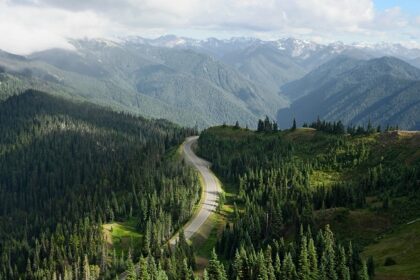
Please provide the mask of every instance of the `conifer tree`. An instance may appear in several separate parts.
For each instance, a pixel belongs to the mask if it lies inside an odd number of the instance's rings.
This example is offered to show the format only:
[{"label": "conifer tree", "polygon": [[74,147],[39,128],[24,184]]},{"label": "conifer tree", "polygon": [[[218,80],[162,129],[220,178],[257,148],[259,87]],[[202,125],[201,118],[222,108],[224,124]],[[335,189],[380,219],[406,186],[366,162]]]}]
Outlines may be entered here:
[{"label": "conifer tree", "polygon": [[150,279],[150,275],[149,275],[147,259],[142,256],[141,255],[139,262],[139,266],[138,279],[141,280],[148,280]]},{"label": "conifer tree", "polygon": [[264,122],[260,119],[259,118],[257,129],[258,132],[264,131]]},{"label": "conifer tree", "polygon": [[240,280],[244,279],[243,276],[243,262],[240,254],[238,250],[237,250],[235,254],[235,256],[233,264],[234,279]]},{"label": "conifer tree", "polygon": [[258,254],[257,259],[257,272],[258,270],[257,279],[260,280],[268,280],[268,274],[265,260],[264,255],[261,250]]},{"label": "conifer tree", "polygon": [[276,254],[275,263],[275,273],[276,279],[281,279],[282,271],[281,262],[279,254]]},{"label": "conifer tree", "polygon": [[350,240],[347,252],[347,267],[349,268],[350,272],[350,277],[351,279],[355,279],[355,273],[356,273],[354,269],[353,256],[353,246],[351,241]]},{"label": "conifer tree", "polygon": [[84,256],[83,267],[83,280],[91,280],[90,273],[90,268],[88,259],[87,255]]},{"label": "conifer tree", "polygon": [[271,127],[273,127],[273,131],[276,132],[279,130],[278,127],[278,126],[277,122],[273,122],[273,126]]},{"label": "conifer tree", "polygon": [[32,278],[33,276],[32,268],[30,259],[28,258],[27,260],[26,273],[28,277],[28,278]]},{"label": "conifer tree", "polygon": [[343,247],[341,246],[339,246],[338,252],[337,269],[337,273],[338,279],[346,280],[350,280],[350,272],[348,266],[347,268],[346,253]]},{"label": "conifer tree", "polygon": [[272,249],[270,245],[268,245],[265,251],[264,255],[266,268],[267,268],[267,275],[269,280],[274,280],[276,279],[274,265],[273,267],[272,253]]},{"label": "conifer tree", "polygon": [[296,130],[297,127],[295,118],[293,118],[293,122],[291,130],[293,131]]},{"label": "conifer tree", "polygon": [[326,251],[322,252],[322,256],[321,256],[319,269],[318,274],[319,279],[327,280],[327,262]]},{"label": "conifer tree", "polygon": [[126,279],[129,280],[135,280],[137,279],[137,275],[135,266],[132,259],[132,258],[130,251],[127,257],[126,266],[126,271],[127,275]]},{"label": "conifer tree", "polygon": [[166,273],[162,268],[159,262],[157,273],[157,275],[155,279],[158,280],[168,280],[168,277]]},{"label": "conifer tree", "polygon": [[286,280],[297,280],[298,278],[298,274],[297,276],[295,265],[294,265],[292,257],[290,253],[287,253],[284,260],[283,261],[281,275],[281,279]]},{"label": "conifer tree", "polygon": [[[72,268],[70,267],[65,267],[64,273],[63,280],[73,280],[73,275]],[[0,278],[1,280],[1,276]]]},{"label": "conifer tree", "polygon": [[299,257],[298,262],[298,275],[300,280],[310,280],[310,269],[308,257],[307,245],[306,236],[302,236],[302,240],[301,241]]},{"label": "conifer tree", "polygon": [[317,254],[314,242],[312,238],[309,239],[308,248],[308,258],[310,270],[310,278],[313,280],[318,279],[318,261]]},{"label": "conifer tree", "polygon": [[213,250],[211,256],[211,258],[207,267],[207,271],[208,279],[211,280],[227,280],[227,277],[223,264],[218,260],[217,255],[214,249]]},{"label": "conifer tree", "polygon": [[362,265],[361,269],[359,273],[359,280],[369,280],[369,278],[367,266],[365,261],[362,261]]},{"label": "conifer tree", "polygon": [[206,268],[203,273],[203,280],[209,280],[209,278],[208,273]]},{"label": "conifer tree", "polygon": [[156,265],[155,259],[152,255],[148,255],[150,256],[147,256],[147,259],[148,273],[151,279],[156,279],[158,273],[158,269]]},{"label": "conifer tree", "polygon": [[337,280],[337,276],[335,266],[336,268],[336,261],[335,250],[334,246],[335,246],[334,236],[331,230],[329,225],[326,225],[325,232],[325,252],[326,256],[325,260],[326,262],[325,267],[327,276],[329,280]]},{"label": "conifer tree", "polygon": [[264,121],[264,131],[268,132],[272,131],[272,125],[269,118],[268,117],[267,115]]}]

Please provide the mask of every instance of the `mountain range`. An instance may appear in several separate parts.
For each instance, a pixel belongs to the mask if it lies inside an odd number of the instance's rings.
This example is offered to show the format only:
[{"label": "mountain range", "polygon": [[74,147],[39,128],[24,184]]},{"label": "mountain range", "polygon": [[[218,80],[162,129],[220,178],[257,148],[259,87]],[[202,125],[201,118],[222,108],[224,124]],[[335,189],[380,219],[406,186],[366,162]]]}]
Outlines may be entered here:
[{"label": "mountain range", "polygon": [[66,96],[83,99],[119,110],[123,110],[155,118],[165,118],[184,125],[204,127],[215,123],[240,121],[247,124],[253,123],[261,116],[267,115],[274,116],[279,107],[284,107],[288,103],[278,92],[268,90],[248,79],[234,68],[210,56],[189,50],[161,48],[147,45],[119,44],[103,40],[72,41],[76,51],[53,49],[24,56],[18,56],[6,53],[0,54],[0,64],[5,72],[15,80],[21,80],[23,84],[30,84],[39,90],[58,92]]},{"label": "mountain range", "polygon": [[362,60],[346,57],[337,57],[309,73],[303,78],[288,84],[282,88],[282,92],[291,100],[295,100],[289,108],[281,109],[278,114],[278,120],[281,127],[289,126],[295,116],[298,124],[313,122],[317,117],[336,121],[340,120],[347,124],[366,124],[370,122],[383,127],[390,125],[420,130],[420,69],[394,57],[385,57],[368,60]]},{"label": "mountain range", "polygon": [[[51,49],[23,56],[0,52],[0,98],[32,88],[75,99],[85,100],[112,108],[153,118],[165,118],[182,125],[202,128],[225,122],[230,123],[238,121],[243,125],[254,126],[258,119],[267,116],[274,119],[278,116],[281,126],[286,127],[293,116],[302,122],[315,115],[330,119],[340,118],[346,123],[361,123],[368,119],[379,124],[400,121],[401,128],[417,128],[415,121],[420,118],[415,94],[408,94],[405,98],[414,105],[408,119],[381,116],[375,117],[375,112],[364,111],[366,117],[358,115],[359,109],[350,108],[353,114],[335,113],[341,106],[360,107],[360,99],[352,99],[362,93],[353,91],[355,84],[360,83],[362,87],[371,87],[378,106],[393,106],[389,97],[398,87],[388,87],[380,90],[381,72],[372,73],[368,84],[365,76],[355,73],[350,76],[349,71],[367,73],[365,68],[356,66],[364,62],[369,65],[384,56],[392,56],[384,67],[399,68],[404,60],[404,67],[420,66],[420,50],[407,48],[397,44],[355,44],[347,45],[339,42],[325,45],[291,38],[269,41],[252,38],[235,38],[224,40],[212,38],[199,40],[169,35],[153,39],[130,37],[116,40],[96,39],[70,40],[73,50]],[[324,104],[325,98],[317,99],[319,90],[329,95],[338,90],[338,85],[333,89],[327,87],[341,79],[341,99],[346,92],[346,102],[334,99]],[[304,115],[300,108],[314,107]],[[302,105],[306,102],[312,102],[310,95],[319,103]],[[404,76],[392,77],[398,80],[408,80]],[[415,75],[409,77],[408,81],[417,81]]]}]

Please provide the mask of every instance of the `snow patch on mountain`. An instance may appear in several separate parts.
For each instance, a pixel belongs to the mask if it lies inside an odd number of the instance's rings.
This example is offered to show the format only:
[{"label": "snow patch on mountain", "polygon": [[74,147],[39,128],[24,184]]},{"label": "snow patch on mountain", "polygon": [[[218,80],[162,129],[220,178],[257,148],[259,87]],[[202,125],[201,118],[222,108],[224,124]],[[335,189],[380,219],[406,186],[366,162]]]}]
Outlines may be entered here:
[{"label": "snow patch on mountain", "polygon": [[249,37],[233,37],[229,39],[225,39],[209,38],[201,40],[194,39],[172,35],[166,35],[153,39],[149,39],[138,37],[130,37],[123,40],[126,44],[143,44],[158,47],[195,49],[193,50],[204,51],[218,55],[223,55],[223,53],[241,50],[249,47],[264,46],[271,46],[276,48],[283,53],[293,58],[303,60],[309,59],[314,55],[324,56],[341,54],[347,51],[352,51],[357,50],[365,52],[372,56],[378,57],[381,56],[394,56],[405,59],[414,59],[420,57],[420,49],[410,48],[398,43],[376,43],[358,42],[350,44],[346,44],[342,42],[335,42],[328,44],[320,44],[312,41],[293,38],[285,38],[277,40],[265,41],[260,39]]}]

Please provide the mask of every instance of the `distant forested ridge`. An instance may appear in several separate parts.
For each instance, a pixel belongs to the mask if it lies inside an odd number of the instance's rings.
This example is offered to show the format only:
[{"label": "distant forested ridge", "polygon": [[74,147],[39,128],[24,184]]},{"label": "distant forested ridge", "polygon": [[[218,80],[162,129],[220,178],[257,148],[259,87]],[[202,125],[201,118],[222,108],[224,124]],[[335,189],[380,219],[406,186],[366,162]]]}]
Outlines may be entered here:
[{"label": "distant forested ridge", "polygon": [[[326,131],[318,131],[312,128],[295,128],[278,132],[274,122],[260,120],[258,132],[238,127],[224,126],[210,128],[202,132],[199,141],[199,154],[213,163],[213,168],[223,181],[234,187],[233,213],[216,247],[218,255],[226,261],[229,279],[368,279],[374,276],[374,258],[360,258],[359,252],[374,240],[375,233],[380,234],[385,230],[409,221],[418,217],[420,197],[419,181],[420,177],[419,134],[391,131],[378,133],[374,128],[354,136],[344,133],[342,123],[320,123],[319,128]],[[368,229],[364,227],[359,228],[358,223],[371,223]],[[330,223],[334,226],[325,228]]]},{"label": "distant forested ridge", "polygon": [[288,83],[282,87],[283,94],[293,101],[290,107],[279,110],[277,118],[280,127],[287,128],[295,116],[298,125],[315,120],[317,116],[330,121],[341,121],[346,125],[361,125],[370,122],[375,126],[381,125],[384,129],[387,125],[398,126],[402,129],[415,130],[420,130],[420,69],[394,57],[385,57],[368,60],[362,60],[344,56],[339,56],[313,70],[301,79]]},{"label": "distant forested ridge", "polygon": [[111,42],[106,40],[89,40],[72,40],[68,43],[73,45],[75,50],[51,49],[24,56],[13,55],[0,50],[0,72],[19,80],[23,88],[39,89],[54,94],[80,99],[119,110],[154,118],[164,118],[179,124],[192,127],[196,125],[201,128],[237,119],[250,124],[266,114],[274,117],[278,109],[286,105],[287,101],[278,94],[278,89],[274,90],[257,83],[246,77],[233,67],[208,55],[191,50],[170,49],[141,44]]},{"label": "distant forested ridge", "polygon": [[[151,275],[169,275],[170,279],[183,272],[189,273],[193,264],[192,253],[187,243],[182,243],[172,251],[161,251],[161,246],[190,216],[200,194],[200,188],[195,173],[181,161],[168,155],[188,136],[195,134],[194,130],[182,128],[163,120],[148,120],[122,113],[113,112],[90,104],[72,102],[40,92],[30,90],[18,95],[13,95],[0,104],[0,279],[114,279],[116,274],[126,270],[133,271],[133,262],[140,261],[140,268],[149,267]],[[137,229],[145,234],[141,247],[131,248],[128,254],[117,254],[108,247],[103,236],[102,223],[130,219],[135,219]]]},{"label": "distant forested ridge", "polygon": [[[343,46],[321,46],[313,43],[290,39],[268,42],[257,40],[245,40],[196,42],[188,46],[179,45],[176,38],[161,38],[169,44],[144,40],[129,40],[119,43],[106,40],[69,40],[76,51],[51,49],[24,56],[14,55],[0,50],[0,100],[4,91],[16,92],[15,88],[34,89],[90,102],[144,116],[167,119],[182,125],[203,128],[237,120],[246,125],[251,126],[264,115],[277,119],[279,126],[285,128],[295,116],[298,125],[312,121],[318,116],[329,121],[341,121],[346,125],[359,125],[370,120],[376,126],[396,125],[404,129],[419,129],[419,103],[420,69],[415,67],[418,56],[412,52],[409,58],[393,52],[387,54],[379,50],[356,49]],[[185,37],[178,42],[186,42]]]}]

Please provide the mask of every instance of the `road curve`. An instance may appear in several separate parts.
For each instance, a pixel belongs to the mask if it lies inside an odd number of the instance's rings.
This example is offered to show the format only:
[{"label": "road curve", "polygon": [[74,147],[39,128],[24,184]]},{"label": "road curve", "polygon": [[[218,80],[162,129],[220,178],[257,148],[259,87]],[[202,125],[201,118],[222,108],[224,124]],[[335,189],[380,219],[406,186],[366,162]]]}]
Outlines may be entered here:
[{"label": "road curve", "polygon": [[[210,169],[211,164],[207,161],[195,155],[192,149],[192,145],[197,142],[199,136],[187,137],[183,145],[183,154],[186,162],[197,169],[203,179],[203,198],[201,199],[198,211],[184,227],[183,226],[186,239],[190,239],[196,232],[197,233],[212,213],[217,209],[219,194],[222,191],[214,174]],[[178,240],[178,234],[171,238],[169,242],[171,245],[175,245]]]},{"label": "road curve", "polygon": [[[186,239],[190,239],[196,232],[198,232],[209,217],[216,209],[218,204],[218,199],[221,189],[218,182],[210,169],[211,164],[205,160],[196,156],[192,149],[192,145],[197,142],[199,136],[193,136],[186,139],[182,146],[183,151],[182,151],[185,161],[199,171],[200,175],[202,176],[204,185],[202,186],[203,190],[202,195],[205,197],[200,200],[199,208],[188,223],[186,223],[183,227]],[[175,234],[169,241],[169,245],[173,246],[178,242],[178,234]],[[124,272],[117,277],[121,280],[125,280],[127,277],[127,272]],[[138,266],[136,266],[136,270],[138,270]]]}]

